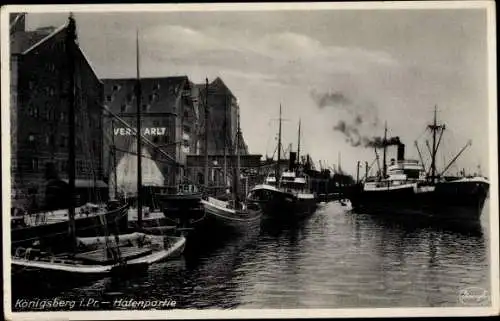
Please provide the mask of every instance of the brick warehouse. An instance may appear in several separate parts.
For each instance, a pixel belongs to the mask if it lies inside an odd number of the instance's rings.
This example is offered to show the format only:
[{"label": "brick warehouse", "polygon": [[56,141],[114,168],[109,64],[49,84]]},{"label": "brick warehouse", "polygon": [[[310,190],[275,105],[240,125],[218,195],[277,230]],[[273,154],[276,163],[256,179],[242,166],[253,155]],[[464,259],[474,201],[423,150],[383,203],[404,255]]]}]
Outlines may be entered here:
[{"label": "brick warehouse", "polygon": [[[149,78],[140,78],[141,86],[141,124],[142,134],[159,148],[154,148],[150,145],[143,143],[143,152],[155,161],[143,162],[143,167],[146,175],[143,179],[143,185],[174,185],[184,174],[183,169],[186,159],[186,155],[199,152],[198,94],[196,89],[186,76],[179,76],[175,77]],[[136,118],[137,104],[135,91],[137,79],[103,79],[105,105],[131,127],[127,127],[113,117],[107,117],[105,123],[106,143],[111,143],[104,149],[111,151],[113,142],[116,149],[115,159],[106,158],[105,163],[115,163],[120,169],[120,163],[125,161],[134,162],[136,147],[136,139],[132,132],[136,126]],[[152,177],[148,179],[147,174],[150,169],[144,168],[148,163],[158,168],[160,172],[155,174],[163,177],[163,182]],[[118,185],[125,179],[123,171],[118,171],[117,175]],[[160,149],[170,157],[167,157],[157,149]],[[128,184],[135,191],[133,184]],[[132,181],[133,176],[126,179]],[[105,152],[105,156],[111,154]]]},{"label": "brick warehouse", "polygon": [[[237,122],[239,111],[238,99],[233,94],[219,76],[208,85],[208,121],[209,125],[208,132],[208,151],[209,155],[224,154],[224,146],[226,146],[228,155],[234,153],[234,147],[237,130]],[[206,84],[197,84],[200,94],[200,99],[205,103]],[[248,154],[248,148],[245,143],[243,137],[240,137],[240,154]],[[204,115],[200,114],[200,118],[204,119]],[[201,150],[205,147],[201,143]],[[203,119],[201,123],[203,124]]]},{"label": "brick warehouse", "polygon": [[[68,59],[65,40],[67,25],[56,28],[50,27],[29,31],[25,30],[25,14],[12,14],[10,18],[11,48],[11,113],[12,155],[12,175],[13,206],[37,208],[46,206],[45,191],[48,182],[55,179],[65,181],[68,176],[68,92],[69,88]],[[103,148],[102,125],[102,114],[103,86],[80,48],[77,44],[73,54],[75,65],[76,106],[75,115],[77,129],[75,139],[76,147],[76,184],[77,196],[81,202],[105,199],[108,194],[104,192],[102,152]],[[101,188],[101,193],[94,193],[96,188]]]}]

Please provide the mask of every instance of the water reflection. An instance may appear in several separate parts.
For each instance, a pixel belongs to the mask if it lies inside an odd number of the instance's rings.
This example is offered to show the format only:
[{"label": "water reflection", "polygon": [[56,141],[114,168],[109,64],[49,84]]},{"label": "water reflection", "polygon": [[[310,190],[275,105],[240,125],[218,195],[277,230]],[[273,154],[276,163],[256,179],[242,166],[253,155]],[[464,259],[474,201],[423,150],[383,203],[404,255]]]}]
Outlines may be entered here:
[{"label": "water reflection", "polygon": [[189,252],[182,259],[152,266],[147,273],[136,275],[128,279],[106,278],[64,289],[43,288],[37,294],[48,297],[58,295],[75,298],[93,296],[105,301],[111,301],[116,298],[155,299],[165,299],[176,300],[178,308],[313,308],[459,306],[458,295],[460,289],[472,286],[489,289],[488,230],[466,232],[447,227],[435,227],[424,224],[407,224],[380,217],[346,211],[340,204],[333,202],[321,207],[314,215],[303,221],[288,225],[265,222],[261,229],[238,238],[229,239],[206,246],[200,246]]}]

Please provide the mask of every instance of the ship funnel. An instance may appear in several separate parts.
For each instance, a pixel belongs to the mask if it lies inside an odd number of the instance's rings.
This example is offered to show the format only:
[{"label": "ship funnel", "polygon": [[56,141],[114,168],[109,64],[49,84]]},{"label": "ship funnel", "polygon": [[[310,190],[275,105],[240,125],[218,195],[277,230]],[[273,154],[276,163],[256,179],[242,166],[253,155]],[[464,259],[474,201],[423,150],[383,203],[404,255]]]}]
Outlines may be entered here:
[{"label": "ship funnel", "polygon": [[399,145],[398,143],[397,156],[397,160],[400,161],[404,160],[405,158],[405,145],[401,143]]},{"label": "ship funnel", "polygon": [[296,152],[290,152],[289,159],[289,170],[291,171],[295,169],[296,161],[296,156],[297,156]]}]

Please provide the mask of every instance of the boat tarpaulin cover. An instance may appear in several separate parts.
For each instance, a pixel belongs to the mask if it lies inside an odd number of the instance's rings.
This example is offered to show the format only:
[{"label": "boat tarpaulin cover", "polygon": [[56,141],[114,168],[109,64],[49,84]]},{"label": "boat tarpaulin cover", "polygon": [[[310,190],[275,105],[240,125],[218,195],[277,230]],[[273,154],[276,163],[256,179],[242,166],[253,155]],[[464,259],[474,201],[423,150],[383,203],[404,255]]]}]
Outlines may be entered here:
[{"label": "boat tarpaulin cover", "polygon": [[[131,144],[130,151],[131,153],[123,155],[123,156],[119,161],[116,168],[117,186],[118,192],[129,194],[136,194],[137,190],[137,157],[135,154],[136,148],[136,144]],[[145,147],[142,151],[143,157],[141,161],[142,173],[142,186],[164,186],[164,177],[156,162],[152,159]],[[110,192],[112,192],[114,184],[114,175],[110,175]]]}]

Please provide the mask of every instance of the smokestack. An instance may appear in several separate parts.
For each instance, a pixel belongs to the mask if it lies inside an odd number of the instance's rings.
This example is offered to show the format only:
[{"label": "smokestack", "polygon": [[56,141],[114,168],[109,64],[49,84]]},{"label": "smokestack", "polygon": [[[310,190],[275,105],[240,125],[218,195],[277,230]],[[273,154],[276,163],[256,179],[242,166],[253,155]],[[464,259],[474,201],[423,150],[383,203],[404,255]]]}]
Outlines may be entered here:
[{"label": "smokestack", "polygon": [[405,145],[401,143],[399,145],[398,143],[397,156],[397,160],[400,161],[404,160],[405,154]]},{"label": "smokestack", "polygon": [[296,156],[297,156],[296,152],[290,152],[289,159],[289,169],[290,171],[294,170],[296,161]]}]

